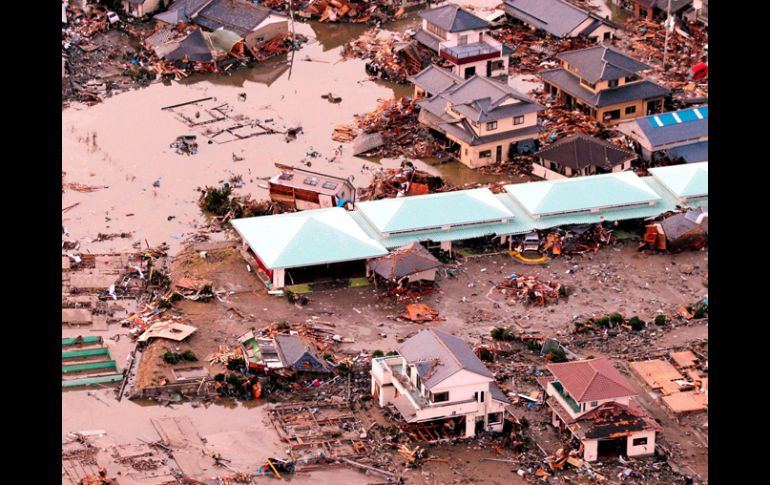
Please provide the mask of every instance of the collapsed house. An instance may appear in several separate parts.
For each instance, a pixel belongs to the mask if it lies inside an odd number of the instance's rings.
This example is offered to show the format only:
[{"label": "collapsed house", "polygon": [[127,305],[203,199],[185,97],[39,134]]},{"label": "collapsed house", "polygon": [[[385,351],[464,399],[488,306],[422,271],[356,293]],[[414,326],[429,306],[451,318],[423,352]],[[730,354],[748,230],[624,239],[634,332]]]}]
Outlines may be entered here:
[{"label": "collapsed house", "polygon": [[491,24],[455,4],[449,4],[420,12],[422,24],[415,34],[414,39],[452,64],[452,72],[466,80],[472,76],[501,77],[507,79],[508,74],[509,58],[514,51],[490,36]]},{"label": "collapsed house", "polygon": [[[259,348],[264,359],[269,359],[272,350],[277,357],[277,362],[266,366],[274,369],[285,368],[300,372],[321,373],[330,373],[327,363],[318,354],[311,343],[297,335],[283,334],[276,334],[272,339],[271,344],[260,344]],[[275,364],[280,363],[280,366]]]},{"label": "collapsed house", "polygon": [[633,12],[636,17],[649,20],[660,19],[664,19],[669,11],[673,15],[680,16],[691,7],[693,0],[632,0],[633,4]]},{"label": "collapsed house", "polygon": [[626,379],[618,372],[606,357],[587,360],[554,364],[546,366],[553,376],[538,379],[548,396],[546,401],[552,412],[552,424],[560,430],[567,430],[583,445],[583,458],[587,461],[595,461],[604,456],[621,454],[630,457],[652,455],[655,451],[656,433],[662,429],[646,411],[635,402],[636,393]]},{"label": "collapsed house", "polygon": [[563,139],[533,154],[538,160],[532,164],[532,174],[545,179],[558,179],[568,177],[592,175],[596,174],[625,171],[631,169],[632,162],[638,158],[635,154],[605,141],[579,133]]},{"label": "collapsed house", "polygon": [[544,84],[544,93],[552,96],[570,109],[576,109],[602,123],[610,124],[642,114],[647,115],[662,112],[664,98],[670,94],[670,90],[651,81],[641,78],[637,73],[647,70],[650,66],[639,61],[612,47],[602,45],[560,53],[556,58],[562,63],[560,68],[543,71],[539,75]]},{"label": "collapsed house", "polygon": [[423,245],[417,242],[413,242],[409,244],[391,251],[388,255],[373,259],[367,262],[367,273],[372,273],[378,275],[389,282],[397,284],[405,284],[422,281],[435,281],[437,268],[442,265]]},{"label": "collapsed house", "polygon": [[515,152],[532,148],[540,132],[536,116],[544,107],[505,84],[487,77],[474,76],[459,83],[455,77],[443,75],[438,67],[430,66],[410,79],[415,85],[416,90],[429,93],[437,91],[443,86],[448,86],[431,97],[417,102],[421,109],[417,118],[422,124],[443,135],[459,149],[459,161],[468,167],[475,168],[510,159]]},{"label": "collapsed house", "polygon": [[489,238],[512,248],[514,240],[534,231],[653,218],[685,208],[708,207],[707,164],[705,175],[695,172],[704,169],[696,164],[655,168],[652,176],[640,177],[631,171],[545,181],[506,185],[504,193],[496,194],[485,188],[359,202],[353,211],[336,208],[315,209],[294,213],[236,219],[230,222],[242,238],[242,253],[262,281],[272,290],[278,290],[288,285],[340,278],[362,277],[365,273],[367,260],[385,256],[389,250],[415,242],[425,243],[430,248],[439,248],[451,254],[454,242]]},{"label": "collapsed house", "polygon": [[269,191],[270,199],[275,203],[290,210],[301,210],[336,207],[344,207],[348,202],[355,203],[356,199],[356,189],[350,178],[343,178],[319,173],[304,169],[276,163],[274,164],[282,171],[269,180]]},{"label": "collapsed house", "polygon": [[397,348],[398,355],[372,359],[371,384],[372,394],[380,407],[392,406],[405,422],[410,423],[443,422],[443,426],[453,429],[456,436],[472,437],[483,431],[501,432],[503,428],[505,408],[510,403],[495,382],[492,374],[470,348],[459,338],[437,329],[421,331],[407,340]]},{"label": "collapsed house", "polygon": [[708,212],[699,207],[698,209],[672,215],[663,219],[659,222],[647,225],[645,235],[643,239],[645,245],[650,248],[673,253],[688,250],[699,249],[707,245],[708,239]]},{"label": "collapsed house", "polygon": [[637,150],[645,160],[652,162],[662,159],[676,160],[681,159],[689,163],[708,161],[708,105],[696,108],[691,108],[655,115],[638,118],[618,124],[616,128],[633,140]]},{"label": "collapsed house", "polygon": [[581,36],[597,41],[613,39],[620,27],[595,13],[584,10],[563,0],[505,0],[503,8],[507,15],[538,30],[542,30],[558,38],[571,38]]},{"label": "collapsed house", "polygon": [[253,49],[263,42],[286,35],[288,31],[288,16],[244,0],[176,0],[167,11],[154,16],[155,20],[170,27],[174,27],[180,22],[195,25],[212,32],[222,29],[233,33],[243,40],[247,47]]}]

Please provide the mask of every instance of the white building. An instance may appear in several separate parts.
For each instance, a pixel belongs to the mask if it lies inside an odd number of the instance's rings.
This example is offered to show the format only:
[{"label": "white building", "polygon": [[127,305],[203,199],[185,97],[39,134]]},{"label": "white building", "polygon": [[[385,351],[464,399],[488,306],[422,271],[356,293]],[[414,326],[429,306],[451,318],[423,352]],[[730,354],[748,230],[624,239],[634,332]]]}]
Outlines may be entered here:
[{"label": "white building", "polygon": [[432,50],[453,64],[452,72],[463,79],[467,79],[475,75],[490,77],[507,77],[510,55],[514,52],[488,34],[492,24],[452,3],[420,12],[422,26],[414,35],[415,40]]},{"label": "white building", "polygon": [[421,330],[397,348],[398,355],[372,359],[372,393],[380,407],[393,406],[407,423],[423,423],[441,421],[449,421],[457,426],[458,434],[469,438],[484,430],[498,432],[503,430],[505,407],[510,403],[495,382],[492,374],[460,338],[436,329]]}]

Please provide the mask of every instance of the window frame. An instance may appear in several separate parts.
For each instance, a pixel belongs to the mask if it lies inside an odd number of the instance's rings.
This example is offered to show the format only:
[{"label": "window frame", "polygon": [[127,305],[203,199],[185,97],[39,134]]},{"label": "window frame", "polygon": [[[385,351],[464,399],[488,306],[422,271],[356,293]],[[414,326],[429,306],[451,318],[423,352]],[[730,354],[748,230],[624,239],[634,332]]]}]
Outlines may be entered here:
[{"label": "window frame", "polygon": [[431,402],[436,403],[448,402],[449,400],[449,391],[442,391],[444,392],[435,393],[431,393]]},{"label": "window frame", "polygon": [[491,121],[486,123],[486,128],[488,131],[492,131],[497,129],[498,123],[497,125],[497,121]]},{"label": "window frame", "polygon": [[[524,115],[518,115],[520,116],[515,116],[513,119],[513,124],[516,125],[524,124],[525,120],[525,119]],[[519,120],[521,121],[516,121]]]},{"label": "window frame", "polygon": [[479,152],[479,158],[491,158],[492,156],[492,150],[485,150]]}]

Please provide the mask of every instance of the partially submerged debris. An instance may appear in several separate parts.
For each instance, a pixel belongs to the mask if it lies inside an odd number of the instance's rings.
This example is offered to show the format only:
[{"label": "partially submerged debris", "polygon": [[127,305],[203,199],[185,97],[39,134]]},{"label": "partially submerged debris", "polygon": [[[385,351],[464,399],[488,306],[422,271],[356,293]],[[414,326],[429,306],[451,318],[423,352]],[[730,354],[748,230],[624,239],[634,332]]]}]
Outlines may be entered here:
[{"label": "partially submerged debris", "polygon": [[527,305],[545,306],[546,304],[558,302],[560,297],[566,297],[568,294],[566,287],[555,281],[541,281],[536,275],[520,276],[513,274],[498,285],[497,289],[507,297],[509,304],[515,299]]}]

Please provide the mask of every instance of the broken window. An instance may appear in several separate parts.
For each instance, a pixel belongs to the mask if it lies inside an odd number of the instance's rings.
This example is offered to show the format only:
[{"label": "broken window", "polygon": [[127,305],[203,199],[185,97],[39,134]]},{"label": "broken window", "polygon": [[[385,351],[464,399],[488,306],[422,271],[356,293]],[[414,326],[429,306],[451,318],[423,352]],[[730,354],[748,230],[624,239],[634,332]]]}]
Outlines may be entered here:
[{"label": "broken window", "polygon": [[611,88],[617,87],[619,82],[616,78],[615,80],[609,80],[608,83],[608,87]]},{"label": "broken window", "polygon": [[436,403],[441,402],[447,402],[449,399],[449,395],[448,390],[444,392],[436,393],[432,394],[432,402]]},{"label": "broken window", "polygon": [[647,437],[642,437],[644,438],[637,438],[633,439],[632,444],[634,446],[640,446],[647,445],[648,440]]},{"label": "broken window", "polygon": [[489,158],[493,155],[492,154],[491,150],[487,150],[485,151],[479,152],[479,158]]},{"label": "broken window", "polygon": [[604,121],[612,120],[620,118],[620,111],[621,110],[617,109],[616,110],[612,110],[604,113],[603,118]]},{"label": "broken window", "polygon": [[495,413],[489,413],[488,416],[488,423],[489,425],[493,425],[502,423],[503,419],[503,414],[502,412],[499,412]]}]

